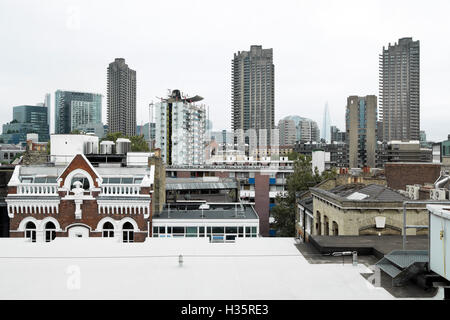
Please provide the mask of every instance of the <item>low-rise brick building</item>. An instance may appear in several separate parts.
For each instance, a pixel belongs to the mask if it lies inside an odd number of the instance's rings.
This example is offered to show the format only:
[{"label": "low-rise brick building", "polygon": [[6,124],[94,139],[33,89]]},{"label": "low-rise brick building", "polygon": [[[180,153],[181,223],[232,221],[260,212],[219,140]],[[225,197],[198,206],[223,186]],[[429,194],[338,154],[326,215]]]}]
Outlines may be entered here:
[{"label": "low-rise brick building", "polygon": [[22,237],[29,238],[32,242],[50,241],[57,237],[113,237],[119,241],[128,242],[143,241],[148,236],[151,217],[151,204],[153,188],[154,166],[149,166],[147,161],[142,165],[125,166],[121,164],[92,164],[84,154],[77,154],[68,164],[64,165],[47,164],[43,165],[16,166],[8,186],[8,194],[6,198],[7,210],[10,221],[10,237]]},{"label": "low-rise brick building", "polygon": [[385,163],[385,175],[388,187],[397,190],[405,190],[407,185],[434,183],[439,178],[441,170],[441,164],[438,163],[401,162],[397,163]]}]

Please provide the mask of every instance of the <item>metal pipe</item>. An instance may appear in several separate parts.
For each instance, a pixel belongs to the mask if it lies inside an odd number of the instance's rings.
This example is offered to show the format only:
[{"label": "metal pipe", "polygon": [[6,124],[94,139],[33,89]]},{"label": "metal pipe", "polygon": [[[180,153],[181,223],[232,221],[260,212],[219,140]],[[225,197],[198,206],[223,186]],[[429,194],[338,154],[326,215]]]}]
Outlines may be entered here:
[{"label": "metal pipe", "polygon": [[[443,171],[441,171],[441,173],[439,177],[434,184],[434,186],[436,189],[450,180],[450,176]],[[440,181],[438,180],[443,176],[445,176],[445,178]]]}]

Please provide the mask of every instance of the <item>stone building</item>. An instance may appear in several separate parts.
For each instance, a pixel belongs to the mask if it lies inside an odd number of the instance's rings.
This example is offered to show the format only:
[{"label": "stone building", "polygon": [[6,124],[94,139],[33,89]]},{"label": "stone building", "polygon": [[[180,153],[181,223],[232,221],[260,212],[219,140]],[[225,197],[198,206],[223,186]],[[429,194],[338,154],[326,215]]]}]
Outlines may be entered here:
[{"label": "stone building", "polygon": [[[311,226],[312,235],[340,236],[345,235],[400,235],[402,232],[403,220],[403,211],[402,209],[403,201],[411,200],[401,194],[393,190],[381,185],[372,184],[368,185],[360,184],[346,184],[329,190],[325,190],[318,188],[310,188],[313,202],[313,216]],[[408,225],[428,225],[428,214],[424,204],[414,204],[407,207],[407,221]],[[427,229],[408,229],[408,235],[427,234]]]},{"label": "stone building", "polygon": [[134,165],[126,166],[105,163],[93,165],[84,154],[78,154],[67,164],[32,165],[26,166],[17,165],[8,184],[8,194],[6,198],[10,229],[10,237],[24,237],[33,242],[50,242],[56,237],[95,237],[114,238],[118,241],[129,242],[142,242],[148,235],[152,212],[151,207],[154,173],[154,166],[149,166],[147,161],[144,165],[138,166]]}]

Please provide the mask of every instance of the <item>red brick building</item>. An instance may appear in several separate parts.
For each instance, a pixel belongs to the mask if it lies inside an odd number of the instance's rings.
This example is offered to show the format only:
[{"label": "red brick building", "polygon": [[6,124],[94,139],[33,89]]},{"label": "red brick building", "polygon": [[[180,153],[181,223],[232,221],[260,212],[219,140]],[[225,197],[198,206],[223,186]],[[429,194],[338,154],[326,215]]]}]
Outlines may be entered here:
[{"label": "red brick building", "polygon": [[6,198],[8,214],[10,221],[10,237],[25,237],[37,242],[50,241],[57,237],[101,237],[114,238],[118,241],[129,242],[135,242],[144,241],[148,234],[151,217],[151,203],[153,188],[154,166],[126,166],[110,164],[98,165],[94,167],[85,155],[77,154],[68,165],[23,166],[17,165],[8,186],[8,194]]},{"label": "red brick building", "polygon": [[409,163],[404,162],[400,163],[385,163],[385,175],[388,187],[397,190],[405,190],[406,185],[411,185],[418,184],[423,185],[426,183],[434,183],[438,179],[440,175],[441,165],[438,163]]}]

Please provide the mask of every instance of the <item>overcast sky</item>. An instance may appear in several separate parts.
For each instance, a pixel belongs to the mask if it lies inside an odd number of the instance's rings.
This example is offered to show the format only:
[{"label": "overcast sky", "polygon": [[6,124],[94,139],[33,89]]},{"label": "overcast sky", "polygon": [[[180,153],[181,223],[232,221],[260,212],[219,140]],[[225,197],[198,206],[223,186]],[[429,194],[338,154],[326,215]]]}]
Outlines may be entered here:
[{"label": "overcast sky", "polygon": [[118,57],[124,57],[128,66],[137,71],[137,113],[138,125],[149,121],[148,104],[166,95],[169,89],[179,89],[189,95],[201,95],[209,108],[214,130],[231,129],[231,61],[235,52],[249,49],[252,43],[273,49],[275,69],[275,122],[287,115],[298,115],[316,120],[321,128],[324,105],[328,100],[332,124],[343,130],[347,95],[378,95],[378,56],[384,47],[404,36],[420,40],[421,60],[421,130],[425,130],[429,140],[444,140],[450,132],[450,61],[450,0],[418,1],[299,1],[234,1],[130,1],[0,0],[0,57],[2,65],[0,73],[0,123],[12,121],[12,106],[42,102],[46,93],[51,93],[54,108],[54,93],[56,89],[103,93],[103,119],[106,124],[106,71],[108,64]]}]

